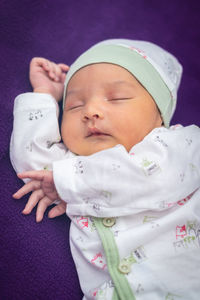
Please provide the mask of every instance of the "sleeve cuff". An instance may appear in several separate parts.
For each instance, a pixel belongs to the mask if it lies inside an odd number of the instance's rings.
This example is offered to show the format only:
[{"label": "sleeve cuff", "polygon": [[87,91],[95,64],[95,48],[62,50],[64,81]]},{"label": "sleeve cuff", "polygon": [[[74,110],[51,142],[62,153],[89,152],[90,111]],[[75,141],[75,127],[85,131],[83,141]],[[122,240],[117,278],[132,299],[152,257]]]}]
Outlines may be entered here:
[{"label": "sleeve cuff", "polygon": [[43,108],[56,108],[57,112],[59,109],[58,104],[54,97],[52,95],[44,93],[33,93],[29,92],[31,93],[24,93],[17,96],[15,100],[14,107],[14,113],[18,111],[30,110],[34,109]]}]

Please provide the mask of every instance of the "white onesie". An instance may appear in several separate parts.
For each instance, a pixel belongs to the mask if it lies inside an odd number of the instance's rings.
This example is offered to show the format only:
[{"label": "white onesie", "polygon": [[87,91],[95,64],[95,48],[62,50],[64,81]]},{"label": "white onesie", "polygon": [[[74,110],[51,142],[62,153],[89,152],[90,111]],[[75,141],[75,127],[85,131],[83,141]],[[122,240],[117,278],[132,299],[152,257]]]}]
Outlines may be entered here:
[{"label": "white onesie", "polygon": [[84,299],[159,300],[199,300],[200,294],[200,152],[200,129],[194,125],[186,127],[178,126],[156,128],[139,143],[132,147],[129,154],[122,144],[89,156],[78,156],[72,153],[61,143],[58,121],[58,106],[54,98],[48,94],[26,93],[16,97],[14,109],[14,124],[10,147],[10,158],[16,172],[35,169],[53,169],[54,182],[59,195],[67,204],[66,214],[71,218],[70,241],[71,249],[84,295]]}]

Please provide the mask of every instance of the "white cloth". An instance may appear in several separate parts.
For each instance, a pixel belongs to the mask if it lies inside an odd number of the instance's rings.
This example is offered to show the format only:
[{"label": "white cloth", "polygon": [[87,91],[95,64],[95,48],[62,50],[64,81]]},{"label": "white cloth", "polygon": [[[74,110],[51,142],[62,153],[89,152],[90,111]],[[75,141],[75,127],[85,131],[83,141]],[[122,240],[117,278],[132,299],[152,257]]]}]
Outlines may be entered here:
[{"label": "white cloth", "polygon": [[57,103],[50,95],[28,93],[18,96],[15,101],[14,116],[14,124],[10,147],[10,155],[13,166],[17,172],[33,169],[53,168],[54,179],[57,190],[62,199],[67,202],[67,213],[71,219],[70,240],[72,254],[74,259],[85,299],[112,299],[114,287],[111,277],[108,271],[105,253],[94,223],[94,217],[109,218],[115,221],[110,228],[118,249],[120,262],[129,261],[130,271],[125,276],[137,300],[162,299],[171,299],[198,300],[200,295],[200,189],[200,156],[199,152],[200,144],[200,129],[194,125],[186,127],[178,126],[173,126],[168,129],[163,127],[155,129],[136,145],[128,153],[122,145],[96,153],[90,156],[77,156],[67,150],[60,140]]}]

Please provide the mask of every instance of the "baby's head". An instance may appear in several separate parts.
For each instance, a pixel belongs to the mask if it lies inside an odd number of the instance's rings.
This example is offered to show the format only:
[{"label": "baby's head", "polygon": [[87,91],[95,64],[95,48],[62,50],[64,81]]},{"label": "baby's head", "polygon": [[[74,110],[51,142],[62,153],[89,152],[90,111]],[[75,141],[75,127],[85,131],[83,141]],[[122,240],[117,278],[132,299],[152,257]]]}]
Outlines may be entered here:
[{"label": "baby's head", "polygon": [[166,51],[155,45],[147,42],[126,40],[118,40],[105,41],[95,45],[78,58],[71,67],[67,75],[65,84],[63,118],[61,130],[63,141],[69,150],[79,155],[89,155],[122,143],[128,152],[134,145],[142,140],[153,129],[162,125],[168,127],[176,105],[177,90],[179,85],[182,71],[182,67],[174,57]]}]

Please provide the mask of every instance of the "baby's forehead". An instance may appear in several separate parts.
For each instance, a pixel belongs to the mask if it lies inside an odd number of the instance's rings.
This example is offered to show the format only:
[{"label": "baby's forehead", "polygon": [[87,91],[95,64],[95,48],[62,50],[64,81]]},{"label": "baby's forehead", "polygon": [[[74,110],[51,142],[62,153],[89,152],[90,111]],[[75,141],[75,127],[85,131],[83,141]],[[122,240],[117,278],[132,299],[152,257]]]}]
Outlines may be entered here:
[{"label": "baby's forehead", "polygon": [[77,71],[71,78],[68,83],[67,88],[67,93],[72,89],[77,89],[79,85],[84,87],[82,88],[86,88],[89,86],[101,86],[107,88],[124,88],[125,86],[129,87],[139,83],[137,79],[129,71],[122,67],[116,64],[106,63],[95,63],[97,64],[92,64],[85,66]]},{"label": "baby's forehead", "polygon": [[[112,93],[116,92],[117,93],[121,91],[127,91],[131,89],[133,89],[133,85],[132,85],[125,81],[117,80],[118,81],[109,82],[99,83],[99,81],[96,82],[98,86],[95,90],[96,92],[100,91],[98,92]],[[69,88],[66,93],[66,97],[76,96],[87,91],[89,92],[89,90],[84,88],[86,87],[85,86],[81,87],[78,84],[76,89],[76,87],[72,88]],[[91,89],[92,91],[92,88]]]},{"label": "baby's forehead", "polygon": [[100,71],[106,74],[107,71],[114,72],[119,72],[124,73],[122,72],[127,72],[132,75],[124,66],[121,66],[117,61],[114,63],[105,62],[93,63],[89,64],[82,67],[74,73],[76,74],[80,74],[80,72],[98,72]]}]

